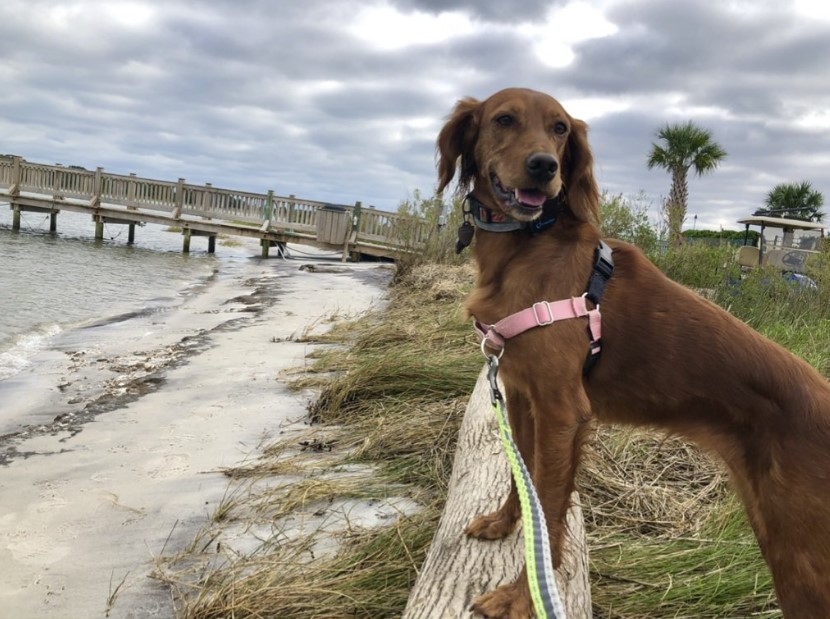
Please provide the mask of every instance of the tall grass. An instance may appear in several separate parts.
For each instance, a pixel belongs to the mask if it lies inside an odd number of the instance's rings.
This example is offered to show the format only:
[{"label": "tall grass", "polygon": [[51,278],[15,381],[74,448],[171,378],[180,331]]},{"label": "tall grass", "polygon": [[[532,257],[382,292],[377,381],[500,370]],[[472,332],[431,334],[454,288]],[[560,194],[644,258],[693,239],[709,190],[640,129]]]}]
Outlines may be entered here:
[{"label": "tall grass", "polygon": [[677,619],[759,617],[780,617],[773,591],[771,578],[762,561],[754,538],[745,520],[742,509],[732,498],[708,505],[709,513],[703,529],[696,534],[687,536],[676,535],[665,538],[622,536],[591,547],[595,616],[624,619],[666,617]]},{"label": "tall grass", "polygon": [[728,489],[725,475],[716,462],[682,440],[629,429],[603,428],[591,447],[580,477],[588,535],[594,616],[609,619],[779,617],[770,576],[741,508]]},{"label": "tall grass", "polygon": [[692,288],[703,290],[707,296],[753,328],[806,360],[826,376],[830,374],[830,259],[828,254],[817,255],[809,264],[805,274],[817,283],[817,289],[804,285],[782,276],[781,272],[772,267],[761,267],[743,273],[733,259],[735,248],[730,246],[716,247],[689,245],[653,257],[656,264],[673,279]]},{"label": "tall grass", "polygon": [[[440,220],[443,210],[443,201],[436,197],[423,199],[417,191],[412,198],[401,203],[399,213],[407,217],[410,223],[402,223],[401,230],[411,230],[413,225],[423,225],[419,222],[426,221],[430,232],[424,243],[417,246],[404,240],[404,244],[412,250],[400,254],[396,260],[396,272],[393,284],[405,279],[414,267],[425,264],[439,264],[457,266],[467,263],[467,257],[456,252],[455,246],[458,228],[463,220],[462,209],[462,198],[457,196],[453,198],[445,221]],[[404,238],[413,238],[411,233],[404,232]]]}]

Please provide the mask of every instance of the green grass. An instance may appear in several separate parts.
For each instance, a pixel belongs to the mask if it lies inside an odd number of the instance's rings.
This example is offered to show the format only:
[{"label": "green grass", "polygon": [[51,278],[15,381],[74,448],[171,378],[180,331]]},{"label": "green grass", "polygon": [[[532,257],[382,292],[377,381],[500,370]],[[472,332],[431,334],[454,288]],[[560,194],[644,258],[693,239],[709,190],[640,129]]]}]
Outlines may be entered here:
[{"label": "green grass", "polygon": [[701,530],[693,535],[649,538],[642,536],[616,534],[604,540],[604,544],[591,548],[595,616],[609,618],[638,618],[671,617],[677,619],[755,617],[780,617],[773,594],[771,577],[765,568],[741,507],[731,496],[708,506],[709,513]]}]

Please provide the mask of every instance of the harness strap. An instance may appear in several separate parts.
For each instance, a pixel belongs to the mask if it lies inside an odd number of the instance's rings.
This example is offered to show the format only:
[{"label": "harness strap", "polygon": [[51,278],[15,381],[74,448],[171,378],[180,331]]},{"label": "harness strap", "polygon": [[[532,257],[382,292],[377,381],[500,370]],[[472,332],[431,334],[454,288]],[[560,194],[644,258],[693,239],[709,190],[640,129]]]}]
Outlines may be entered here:
[{"label": "harness strap", "polygon": [[611,248],[602,240],[595,251],[593,270],[588,283],[586,295],[595,305],[598,305],[602,297],[607,283],[613,274],[614,264]]},{"label": "harness strap", "polygon": [[[601,240],[599,245],[595,251],[594,264],[585,296],[596,305],[597,311],[608,282],[613,275],[614,265],[611,247]],[[587,375],[599,359],[601,348],[599,338],[594,336],[592,331],[590,349],[583,366],[583,375]],[[590,316],[589,321],[594,319]]]},{"label": "harness strap", "polygon": [[503,349],[506,340],[516,336],[532,328],[549,325],[556,321],[589,316],[589,328],[591,335],[592,343],[597,342],[596,352],[600,352],[598,342],[601,338],[601,323],[599,309],[588,310],[586,302],[586,295],[582,296],[553,302],[544,301],[535,303],[530,307],[513,314],[492,325],[488,325],[475,321],[474,325],[476,330],[482,338],[484,345],[497,352]]},{"label": "harness strap", "polygon": [[[505,341],[532,328],[549,325],[559,320],[588,317],[589,351],[583,369],[583,374],[587,374],[595,364],[601,352],[601,325],[600,302],[614,269],[612,250],[604,241],[601,241],[595,252],[593,267],[586,291],[582,296],[552,302],[544,301],[535,303],[530,307],[515,313],[490,326],[474,320],[474,326],[482,340],[482,348],[487,347],[499,354],[504,350]],[[588,309],[586,299],[595,305],[595,309]]]}]

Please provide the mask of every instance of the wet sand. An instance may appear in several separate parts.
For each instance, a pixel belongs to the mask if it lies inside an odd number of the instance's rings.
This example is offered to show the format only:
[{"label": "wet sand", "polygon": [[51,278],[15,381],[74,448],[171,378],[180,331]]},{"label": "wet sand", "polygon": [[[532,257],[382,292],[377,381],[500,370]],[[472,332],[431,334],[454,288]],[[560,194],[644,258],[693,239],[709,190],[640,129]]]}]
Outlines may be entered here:
[{"label": "wet sand", "polygon": [[311,345],[291,340],[307,331],[323,332],[333,320],[353,317],[381,302],[391,271],[389,266],[253,259],[232,273],[220,273],[180,307],[62,334],[53,350],[43,351],[35,373],[23,372],[0,392],[0,606],[0,618],[174,617],[169,591],[150,577],[155,557],[183,549],[220,503],[229,483],[218,470],[254,457],[258,448],[288,429],[305,426],[307,397],[286,391],[280,372],[304,364]]}]

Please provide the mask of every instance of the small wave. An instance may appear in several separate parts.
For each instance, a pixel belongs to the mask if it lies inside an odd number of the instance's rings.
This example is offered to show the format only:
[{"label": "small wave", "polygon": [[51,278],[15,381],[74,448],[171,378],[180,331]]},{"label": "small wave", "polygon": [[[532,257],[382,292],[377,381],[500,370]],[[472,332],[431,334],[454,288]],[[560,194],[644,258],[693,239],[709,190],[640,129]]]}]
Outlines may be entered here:
[{"label": "small wave", "polygon": [[0,382],[17,374],[31,364],[23,357],[7,351],[0,353]]},{"label": "small wave", "polygon": [[37,325],[30,331],[13,338],[8,348],[0,353],[0,380],[6,379],[17,374],[31,364],[30,358],[37,352],[45,348],[47,342],[62,331],[60,325],[52,323]]},{"label": "small wave", "polygon": [[139,310],[133,310],[101,318],[95,318],[84,321],[77,325],[78,328],[85,329],[100,327],[127,321],[139,317],[148,315],[153,312],[149,309],[143,309]]}]

